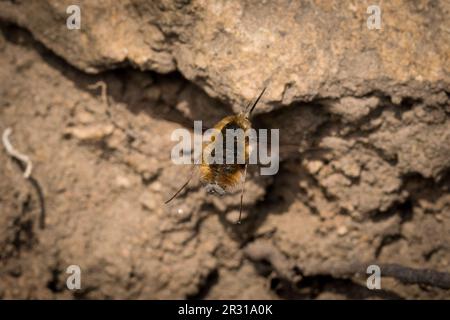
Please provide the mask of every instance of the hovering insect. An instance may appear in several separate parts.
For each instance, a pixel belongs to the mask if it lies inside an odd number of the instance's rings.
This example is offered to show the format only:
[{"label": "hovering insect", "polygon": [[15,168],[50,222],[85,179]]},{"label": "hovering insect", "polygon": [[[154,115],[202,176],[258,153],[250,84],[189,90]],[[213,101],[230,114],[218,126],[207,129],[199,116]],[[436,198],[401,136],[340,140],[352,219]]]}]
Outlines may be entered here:
[{"label": "hovering insect", "polygon": [[[241,222],[243,199],[245,188],[245,183],[250,150],[248,136],[246,138],[242,147],[246,150],[242,150],[245,158],[245,163],[241,164],[235,161],[229,165],[226,160],[227,152],[234,151],[235,158],[238,153],[235,146],[235,150],[226,149],[225,143],[229,129],[241,129],[245,133],[252,128],[250,116],[267,88],[264,88],[253,104],[249,104],[243,111],[236,115],[227,116],[218,122],[213,128],[222,134],[222,138],[223,148],[223,164],[210,163],[206,158],[206,152],[202,152],[201,159],[199,164],[200,180],[205,186],[207,192],[212,194],[215,193],[222,195],[234,188],[241,182],[241,187],[240,206],[238,224],[242,223]],[[169,199],[164,203],[167,204],[180,194],[180,193],[189,183],[192,178],[194,170],[181,188]],[[211,141],[204,143],[203,150],[215,149],[220,140],[215,141],[213,136]]]}]

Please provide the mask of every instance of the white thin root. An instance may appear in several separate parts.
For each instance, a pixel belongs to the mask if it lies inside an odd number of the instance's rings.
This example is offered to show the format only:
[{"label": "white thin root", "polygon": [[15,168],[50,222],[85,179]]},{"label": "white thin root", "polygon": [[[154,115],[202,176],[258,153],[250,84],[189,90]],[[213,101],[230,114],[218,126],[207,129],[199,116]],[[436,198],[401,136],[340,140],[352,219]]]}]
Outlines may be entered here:
[{"label": "white thin root", "polygon": [[94,90],[100,88],[101,90],[101,98],[102,102],[106,105],[106,113],[108,117],[113,124],[115,126],[125,132],[130,136],[136,139],[137,135],[131,130],[120,125],[114,120],[108,98],[107,91],[108,90],[107,85],[104,80],[101,80],[93,84],[89,85],[88,84],[88,88]]},{"label": "white thin root", "polygon": [[14,148],[9,140],[9,136],[13,133],[11,128],[8,128],[4,130],[2,137],[2,141],[7,153],[12,157],[26,164],[26,168],[24,172],[24,178],[29,179],[31,175],[32,171],[32,163],[29,157],[21,153]]}]

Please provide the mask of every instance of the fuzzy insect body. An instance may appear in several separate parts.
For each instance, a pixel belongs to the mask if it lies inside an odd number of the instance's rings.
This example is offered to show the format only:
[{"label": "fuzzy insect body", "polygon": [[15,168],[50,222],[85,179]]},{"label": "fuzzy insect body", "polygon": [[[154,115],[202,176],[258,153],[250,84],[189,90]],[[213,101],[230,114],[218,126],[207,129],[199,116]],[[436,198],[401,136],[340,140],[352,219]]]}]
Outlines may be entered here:
[{"label": "fuzzy insect body", "polygon": [[[266,88],[265,87],[249,110],[250,104],[239,114],[226,117],[221,120],[213,127],[216,134],[212,135],[210,141],[203,144],[203,149],[199,165],[200,177],[200,181],[205,184],[205,188],[208,193],[214,193],[222,195],[230,191],[240,183],[242,184],[240,203],[239,224],[241,220],[243,198],[245,187],[245,182],[250,151],[250,147],[248,134],[248,130],[252,128],[250,118],[252,112],[258,103],[264,93]],[[228,146],[227,142],[230,131],[235,131],[240,129],[244,134],[244,143],[239,144],[239,139],[233,136],[233,146]],[[207,157],[214,156],[217,149],[222,149],[222,155],[223,159],[222,163],[216,163],[208,161]],[[182,187],[169,199],[165,203],[167,204],[177,196],[189,183],[193,175],[193,171],[190,177]],[[243,153],[244,157],[243,163],[238,162],[238,155]],[[227,158],[232,152],[234,157],[230,164]],[[217,139],[217,134],[221,134],[221,139]]]},{"label": "fuzzy insect body", "polygon": [[[231,190],[239,184],[242,180],[246,165],[249,159],[249,141],[246,134],[251,127],[251,121],[243,114],[239,114],[226,117],[217,123],[213,128],[222,135],[222,146],[219,141],[215,140],[204,144],[203,152],[202,157],[202,161],[200,165],[200,179],[206,186],[206,190],[210,193],[217,193],[221,195]],[[206,155],[210,149],[222,148],[223,152],[223,164],[207,163]],[[245,135],[245,140],[243,144],[239,142],[235,136],[231,148],[227,145],[228,135],[235,130],[242,130]],[[238,163],[238,151],[244,152],[244,163]],[[234,156],[233,163],[227,163],[226,158],[231,152]],[[246,150],[238,150],[244,148]]]}]

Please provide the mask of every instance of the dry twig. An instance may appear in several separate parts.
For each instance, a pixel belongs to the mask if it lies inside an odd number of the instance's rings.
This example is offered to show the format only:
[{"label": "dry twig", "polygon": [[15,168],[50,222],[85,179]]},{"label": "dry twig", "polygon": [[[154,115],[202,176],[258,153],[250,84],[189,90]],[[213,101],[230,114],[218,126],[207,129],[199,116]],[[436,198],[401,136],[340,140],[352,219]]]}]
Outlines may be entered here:
[{"label": "dry twig", "polygon": [[[314,271],[309,272],[306,276],[326,275],[330,275],[337,278],[349,278],[357,276],[366,275],[367,266],[374,264],[379,266],[381,271],[381,276],[393,278],[407,284],[412,284],[427,285],[444,289],[450,289],[450,273],[437,271],[428,269],[416,269],[395,264],[382,264],[375,262],[366,263],[356,262],[352,263],[342,262],[318,266],[310,269]],[[250,244],[245,248],[244,252],[249,259],[256,262],[265,261],[269,262],[280,277],[292,281],[292,276],[293,268],[296,264],[283,255],[275,246],[266,241],[258,241]],[[303,270],[299,265],[299,270]]]}]

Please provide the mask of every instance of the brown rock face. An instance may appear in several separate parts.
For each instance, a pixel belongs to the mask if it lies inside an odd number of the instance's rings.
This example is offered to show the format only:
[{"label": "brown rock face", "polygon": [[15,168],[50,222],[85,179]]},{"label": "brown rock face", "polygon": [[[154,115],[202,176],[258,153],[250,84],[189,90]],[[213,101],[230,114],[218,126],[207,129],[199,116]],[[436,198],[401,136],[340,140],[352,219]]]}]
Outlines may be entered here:
[{"label": "brown rock face", "polygon": [[[364,277],[343,280],[334,271],[341,263],[374,261],[449,272],[450,268],[450,5],[449,1],[386,1],[381,4],[381,29],[367,28],[369,1],[208,1],[80,0],[81,30],[69,30],[66,25],[67,8],[73,1],[50,0],[0,1],[0,131],[12,126],[11,143],[33,161],[32,180],[24,180],[20,166],[0,147],[0,298],[338,298],[450,298],[446,290],[383,280],[382,291],[368,291]],[[255,113],[254,124],[257,128],[280,129],[280,170],[276,176],[260,176],[256,167],[250,166],[244,202],[243,225],[234,225],[240,204],[239,191],[220,198],[207,195],[196,178],[185,191],[167,207],[163,203],[189,176],[188,166],[175,166],[170,160],[172,131],[181,127],[192,129],[194,119],[210,127],[224,116],[239,111],[265,87],[269,87]],[[82,289],[73,291],[66,289],[66,267],[78,264],[82,271]],[[100,92],[99,81],[107,85],[104,97]]]},{"label": "brown rock face", "polygon": [[[81,12],[81,29],[68,31],[65,22],[68,16],[66,9],[72,2],[56,0],[33,0],[20,3],[1,2],[0,16],[30,30],[36,38],[68,62],[84,71],[92,73],[129,64],[143,70],[151,70],[162,73],[178,70],[188,79],[198,84],[209,94],[234,104],[251,99],[262,86],[271,85],[265,100],[271,106],[286,105],[296,101],[309,101],[316,98],[338,98],[344,96],[360,96],[379,91],[389,94],[399,101],[403,97],[428,98],[435,92],[448,88],[450,67],[449,18],[450,4],[446,1],[399,1],[384,3],[381,9],[381,29],[368,29],[367,24],[369,2],[315,1],[203,1],[144,1],[138,0],[78,1]],[[235,110],[241,107],[235,104]]]}]

